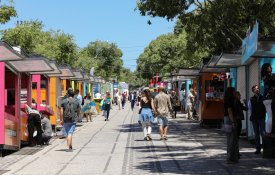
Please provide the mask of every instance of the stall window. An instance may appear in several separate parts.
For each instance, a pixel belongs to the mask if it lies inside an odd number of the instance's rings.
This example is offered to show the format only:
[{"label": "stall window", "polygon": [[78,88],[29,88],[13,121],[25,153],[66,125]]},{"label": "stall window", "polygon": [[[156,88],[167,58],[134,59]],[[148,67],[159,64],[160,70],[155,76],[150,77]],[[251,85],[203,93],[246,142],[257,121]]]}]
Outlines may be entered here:
[{"label": "stall window", "polygon": [[46,82],[47,84],[46,80],[41,80],[41,89],[45,88],[44,89],[46,88]]},{"label": "stall window", "polygon": [[37,89],[37,82],[32,82],[32,89]]},{"label": "stall window", "polygon": [[224,81],[208,80],[207,80],[205,85],[206,87],[205,86],[206,92],[206,99],[223,99],[224,93]]}]

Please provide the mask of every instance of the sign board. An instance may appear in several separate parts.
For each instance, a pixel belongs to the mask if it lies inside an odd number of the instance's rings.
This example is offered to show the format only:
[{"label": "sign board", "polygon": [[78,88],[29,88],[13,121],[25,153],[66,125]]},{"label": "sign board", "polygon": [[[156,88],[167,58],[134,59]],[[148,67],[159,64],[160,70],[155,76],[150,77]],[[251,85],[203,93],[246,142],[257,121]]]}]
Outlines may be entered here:
[{"label": "sign board", "polygon": [[250,57],[257,51],[258,37],[258,31],[259,25],[257,21],[253,28],[252,32],[250,32],[250,28],[248,29],[247,36],[242,42],[242,64],[244,64],[248,62]]}]

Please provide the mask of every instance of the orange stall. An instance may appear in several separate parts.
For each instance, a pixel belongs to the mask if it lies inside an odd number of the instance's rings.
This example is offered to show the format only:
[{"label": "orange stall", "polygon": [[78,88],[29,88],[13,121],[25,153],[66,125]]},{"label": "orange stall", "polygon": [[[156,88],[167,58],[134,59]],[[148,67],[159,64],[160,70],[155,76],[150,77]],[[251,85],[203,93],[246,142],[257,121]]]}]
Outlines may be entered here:
[{"label": "orange stall", "polygon": [[66,66],[50,65],[55,68],[55,72],[53,73],[48,74],[48,75],[50,78],[50,104],[53,108],[54,112],[54,115],[51,115],[51,123],[54,128],[60,128],[61,126],[61,117],[60,112],[61,114],[60,108],[61,110],[60,105],[61,101],[66,94],[67,89],[71,87],[71,83],[69,79],[68,78],[74,77],[74,75],[70,69],[70,67]]}]

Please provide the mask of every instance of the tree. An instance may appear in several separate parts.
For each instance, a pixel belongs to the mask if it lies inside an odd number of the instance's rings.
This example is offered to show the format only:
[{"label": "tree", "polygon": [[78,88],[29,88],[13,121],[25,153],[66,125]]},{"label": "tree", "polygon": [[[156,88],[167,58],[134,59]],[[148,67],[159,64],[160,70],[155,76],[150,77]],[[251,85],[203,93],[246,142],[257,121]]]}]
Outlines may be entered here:
[{"label": "tree", "polygon": [[122,68],[123,62],[121,58],[122,56],[122,52],[117,46],[115,43],[111,43],[100,41],[94,41],[96,42],[91,42],[79,52],[82,54],[80,54],[76,63],[76,66],[79,66],[84,68],[88,66],[84,65],[89,65],[95,68],[95,75],[101,76],[105,78],[114,77],[119,77]]},{"label": "tree", "polygon": [[[9,21],[12,17],[16,17],[17,15],[17,13],[13,5],[12,1],[7,1],[10,3],[2,4],[0,6],[0,24],[4,24]],[[8,4],[10,5],[7,5]]]},{"label": "tree", "polygon": [[[188,49],[198,50],[199,49],[206,50],[211,54],[216,54],[222,52],[230,52],[239,49],[241,45],[241,39],[245,37],[246,29],[258,20],[260,24],[259,34],[260,33],[262,37],[267,37],[274,36],[275,32],[275,11],[273,10],[275,6],[275,1],[271,0],[253,0],[255,1],[247,0],[201,0],[172,0],[168,1],[162,0],[140,0],[137,4],[137,6],[140,11],[141,15],[158,16],[163,17],[169,20],[176,18],[180,19],[183,29],[187,32],[188,38]],[[189,7],[194,7],[196,10],[191,11]],[[179,25],[175,28],[179,31]]]},{"label": "tree", "polygon": [[157,73],[161,76],[163,76],[168,73],[174,70],[180,68],[195,67],[199,64],[201,57],[205,56],[204,52],[190,52],[185,48],[187,47],[186,32],[183,32],[178,35],[172,33],[160,36],[156,39],[151,42],[148,47],[146,47],[144,52],[139,56],[137,63],[138,63],[137,70],[141,73],[141,77],[149,79]]},{"label": "tree", "polygon": [[65,33],[61,31],[43,31],[43,26],[42,22],[38,21],[25,21],[21,24],[19,24],[14,28],[9,29],[2,31],[2,39],[14,46],[20,46],[25,53],[30,55],[33,54],[40,54],[51,60],[56,60],[60,64],[68,64],[72,65],[76,58],[78,46],[74,43],[73,36]]}]

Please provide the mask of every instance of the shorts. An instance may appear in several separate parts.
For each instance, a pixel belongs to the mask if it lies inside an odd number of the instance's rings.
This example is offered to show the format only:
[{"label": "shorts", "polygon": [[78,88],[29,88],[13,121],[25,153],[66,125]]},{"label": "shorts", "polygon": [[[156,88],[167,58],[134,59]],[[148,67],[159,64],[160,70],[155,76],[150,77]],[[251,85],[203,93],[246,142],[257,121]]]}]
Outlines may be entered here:
[{"label": "shorts", "polygon": [[158,125],[162,125],[167,126],[168,125],[168,121],[167,117],[159,116],[157,117]]},{"label": "shorts", "polygon": [[76,125],[76,123],[64,123],[64,125],[63,125],[66,136],[70,134],[71,135],[73,135]]}]

